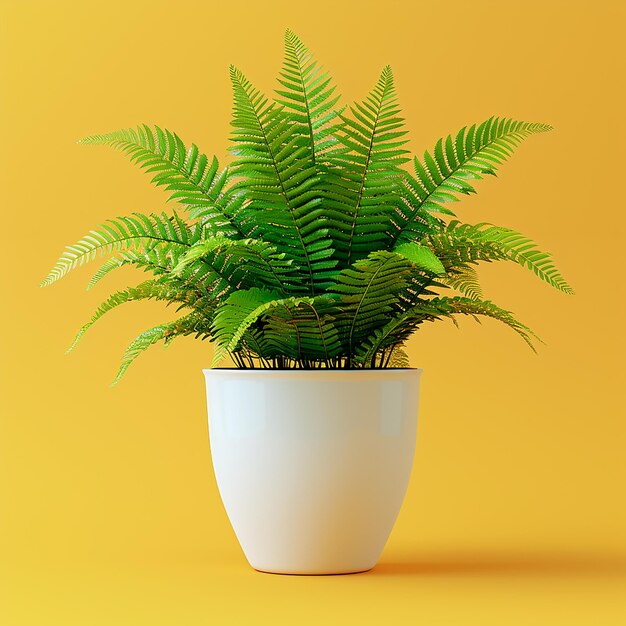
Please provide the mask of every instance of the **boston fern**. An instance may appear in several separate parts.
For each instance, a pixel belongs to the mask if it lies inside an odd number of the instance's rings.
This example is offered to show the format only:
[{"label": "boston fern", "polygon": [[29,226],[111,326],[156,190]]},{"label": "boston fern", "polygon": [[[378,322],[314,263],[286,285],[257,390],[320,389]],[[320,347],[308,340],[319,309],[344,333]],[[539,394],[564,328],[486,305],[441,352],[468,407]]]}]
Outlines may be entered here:
[{"label": "boston fern", "polygon": [[124,302],[149,299],[162,300],[186,311],[178,318],[142,332],[127,348],[116,381],[140,353],[153,344],[188,335],[216,342],[214,365],[229,355],[239,368],[378,368],[407,366],[401,346],[423,322],[460,315],[492,317],[508,324],[532,347],[533,333],[513,315],[482,296],[475,268],[480,261],[513,260],[563,292],[572,292],[547,253],[539,251],[530,238],[510,229],[483,223],[466,225],[455,219],[448,203],[475,192],[471,182],[495,171],[525,137],[551,129],[547,125],[494,117],[439,140],[433,149],[412,160],[412,173],[401,167],[409,160],[391,69],[387,66],[365,100],[340,108],[332,81],[293,32],[286,32],[284,60],[275,99],[264,96],[238,69],[230,68],[234,99],[231,165],[225,168],[171,131],[148,126],[85,138],[80,143],[109,145],[122,151],[185,209],[185,213],[139,213],[110,220],[67,249],[42,284],[50,285],[73,269],[103,254],[110,255],[88,284],[90,289],[115,268],[132,264],[151,274],[149,279],[110,296],[80,330],[73,344],[103,315]]}]

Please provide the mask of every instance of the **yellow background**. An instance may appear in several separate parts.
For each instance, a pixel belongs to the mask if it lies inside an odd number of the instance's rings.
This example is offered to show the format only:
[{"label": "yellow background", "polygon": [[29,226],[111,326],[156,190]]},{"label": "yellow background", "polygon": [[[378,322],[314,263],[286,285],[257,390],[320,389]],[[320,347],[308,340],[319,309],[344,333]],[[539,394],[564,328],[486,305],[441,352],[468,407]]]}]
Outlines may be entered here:
[{"label": "yellow background", "polygon": [[[93,2],[0,1],[0,201],[2,209],[0,492],[0,625],[7,626],[266,624],[574,625],[626,623],[626,545],[623,293],[624,13],[622,1],[427,2],[279,1],[258,2],[121,1]],[[486,293],[530,325],[546,342],[536,357],[503,325],[462,320],[460,332],[447,322],[424,328],[409,344],[413,364],[424,368],[417,454],[407,499],[379,566],[369,574],[347,577],[285,577],[256,574],[245,562],[224,514],[211,472],[201,371],[209,362],[208,344],[186,339],[144,355],[117,388],[109,388],[122,348],[140,331],[173,315],[157,304],[130,304],[105,317],[70,358],[63,354],[73,334],[110,291],[140,278],[121,271],[87,294],[83,288],[94,265],[45,291],[36,286],[64,247],[107,218],[137,210],[162,211],[165,196],[119,153],[75,145],[76,138],[146,122],[169,126],[210,154],[226,155],[230,108],[229,63],[235,64],[268,93],[282,58],[282,36],[286,27],[294,29],[332,73],[346,102],[364,96],[385,63],[392,64],[415,152],[431,147],[439,136],[494,114],[553,124],[555,131],[528,139],[495,179],[479,183],[479,195],[456,205],[464,221],[491,221],[522,230],[551,251],[578,294],[565,297],[515,266],[486,266],[482,272]]]}]

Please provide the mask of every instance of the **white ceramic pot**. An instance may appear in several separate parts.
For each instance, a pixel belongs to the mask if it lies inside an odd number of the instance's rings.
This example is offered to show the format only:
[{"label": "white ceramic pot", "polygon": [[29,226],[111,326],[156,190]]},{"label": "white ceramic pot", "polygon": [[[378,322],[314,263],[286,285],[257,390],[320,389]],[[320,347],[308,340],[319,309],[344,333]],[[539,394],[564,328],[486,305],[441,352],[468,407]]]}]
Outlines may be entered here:
[{"label": "white ceramic pot", "polygon": [[247,559],[254,569],[267,572],[297,574],[334,574],[367,571],[376,564],[391,531],[405,495],[414,456],[420,376],[420,369],[344,370],[269,370],[205,369],[208,404],[210,441],[215,475],[224,506]]}]

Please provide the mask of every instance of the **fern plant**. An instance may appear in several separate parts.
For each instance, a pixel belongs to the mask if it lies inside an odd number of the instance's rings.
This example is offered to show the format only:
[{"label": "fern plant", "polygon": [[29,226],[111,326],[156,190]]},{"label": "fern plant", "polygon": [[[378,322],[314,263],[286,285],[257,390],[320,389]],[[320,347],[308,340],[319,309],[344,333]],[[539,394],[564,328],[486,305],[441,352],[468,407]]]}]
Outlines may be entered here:
[{"label": "fern plant", "polygon": [[506,323],[531,346],[535,335],[510,312],[483,298],[475,268],[478,263],[508,260],[523,266],[560,291],[573,293],[551,259],[527,237],[510,229],[484,223],[464,224],[457,220],[449,204],[474,191],[473,181],[493,174],[525,137],[550,130],[548,125],[493,117],[439,140],[422,158],[410,158],[391,69],[386,66],[366,99],[341,108],[331,77],[321,69],[297,35],[286,32],[285,53],[275,98],[266,97],[235,67],[230,70],[234,96],[231,162],[226,168],[169,130],[147,126],[84,138],[80,143],[108,145],[126,154],[179,204],[185,213],[137,213],[107,221],[66,250],[41,285],[50,285],[79,265],[109,255],[88,284],[89,289],[118,267],[134,264],[152,277],[110,296],[80,330],[70,349],[97,320],[120,304],[148,298],[173,303],[185,312],[178,318],[142,332],[126,350],[116,381],[139,354],[153,344],[188,335],[216,342],[214,365],[229,355],[239,368],[378,368],[407,366],[402,344],[425,322],[462,315],[491,317]]}]

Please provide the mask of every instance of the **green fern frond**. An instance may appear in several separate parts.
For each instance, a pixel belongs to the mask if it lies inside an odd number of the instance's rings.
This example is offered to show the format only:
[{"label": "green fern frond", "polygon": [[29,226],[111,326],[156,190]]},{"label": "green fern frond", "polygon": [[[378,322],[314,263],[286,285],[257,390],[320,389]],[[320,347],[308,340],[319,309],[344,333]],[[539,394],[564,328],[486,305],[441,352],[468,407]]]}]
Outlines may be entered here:
[{"label": "green fern frond", "polygon": [[213,336],[217,346],[214,356],[214,364],[218,363],[228,352],[236,352],[244,333],[270,308],[284,302],[295,305],[300,301],[313,301],[309,299],[284,298],[283,293],[258,288],[244,289],[233,293],[218,307],[213,323]]},{"label": "green fern frond", "polygon": [[430,237],[430,243],[435,254],[440,257],[448,271],[468,263],[508,259],[532,271],[542,280],[564,293],[573,294],[573,290],[555,266],[551,255],[538,249],[535,243],[528,237],[512,229],[481,223],[475,225],[465,224],[454,220],[437,234]]},{"label": "green fern frond", "polygon": [[417,305],[388,317],[385,324],[377,328],[362,341],[355,349],[355,362],[363,367],[373,368],[385,366],[385,361],[391,358],[394,351],[401,345],[416,331],[420,324],[426,321],[434,321],[438,315],[433,311],[427,311],[420,308],[426,300]]},{"label": "green fern frond", "polygon": [[251,329],[244,334],[243,341],[255,350],[258,356],[267,361],[271,361],[277,357],[287,357],[303,368],[313,368],[319,362],[328,363],[343,352],[343,347],[338,331],[334,324],[334,317],[324,311],[333,304],[322,296],[314,299],[306,298],[285,299],[272,303],[262,313],[262,328],[255,331]]},{"label": "green fern frond", "polygon": [[285,253],[278,252],[277,247],[266,242],[252,239],[234,240],[223,237],[215,237],[195,243],[181,258],[173,273],[179,276],[185,269],[198,260],[206,259],[210,256],[216,256],[221,259],[224,264],[234,267],[245,274],[241,279],[239,283],[242,288],[260,286],[285,292],[302,292],[303,286],[295,274],[298,268],[294,266],[290,259],[286,259]]},{"label": "green fern frond", "polygon": [[[143,241],[136,249],[124,250],[100,268],[92,278],[88,286],[92,286],[111,271],[123,265],[134,265],[157,276],[169,275],[177,279],[189,289],[203,291],[207,296],[215,299],[224,296],[250,282],[272,280],[274,284],[289,276],[290,264],[281,260],[281,254],[277,252],[271,253],[265,252],[267,259],[263,257],[264,251],[253,246],[249,248],[243,244],[238,256],[232,253],[222,254],[223,250],[231,247],[237,253],[237,244],[242,240],[234,240],[223,237],[216,237],[211,240],[219,243],[200,258],[188,259],[187,263],[181,263],[186,254],[199,244],[209,240],[199,240],[205,230],[201,228],[190,231],[178,241],[154,238],[154,240]],[[273,274],[263,261],[274,262],[272,268],[277,276]],[[261,248],[266,248],[266,244],[261,244]]]},{"label": "green fern frond", "polygon": [[446,271],[442,263],[432,251],[431,249],[426,246],[413,242],[398,245],[394,247],[393,252],[402,256],[408,259],[417,267],[421,269],[432,273],[436,275],[445,275]]},{"label": "green fern frond", "polygon": [[212,237],[197,242],[188,249],[180,258],[171,272],[175,275],[180,275],[182,271],[192,263],[214,251],[229,247],[240,241],[222,237],[217,237]]},{"label": "green fern frond", "polygon": [[156,186],[164,186],[170,193],[170,199],[175,200],[190,210],[192,217],[202,217],[203,222],[211,227],[214,232],[236,237],[238,232],[230,220],[230,210],[223,193],[229,178],[228,168],[220,171],[216,156],[210,160],[205,154],[201,153],[195,143],[187,147],[177,134],[157,126],[140,125],[137,129],[125,129],[106,134],[90,136],[78,141],[83,144],[93,144],[108,145],[120,150],[129,156],[130,160],[153,176],[152,181]]},{"label": "green fern frond", "polygon": [[165,341],[169,343],[173,338],[183,336],[194,334],[196,338],[207,339],[209,336],[209,324],[204,316],[195,312],[193,312],[172,322],[156,326],[143,332],[135,339],[131,343],[126,350],[122,358],[122,362],[112,385],[117,384],[129,367],[137,357],[151,346],[161,341]]},{"label": "green fern frond", "polygon": [[106,260],[95,273],[94,273],[87,286],[87,290],[90,290],[111,272],[128,263],[120,256],[115,256]]},{"label": "green fern frond", "polygon": [[68,246],[48,275],[41,283],[42,287],[48,286],[65,276],[71,270],[93,260],[99,255],[110,253],[142,246],[149,242],[164,242],[181,246],[189,246],[193,238],[192,231],[177,215],[169,216],[165,213],[146,215],[139,213],[134,213],[130,216],[124,216],[109,220],[103,224],[97,229],[92,231],[72,246]]},{"label": "green fern frond", "polygon": [[159,240],[147,240],[134,248],[121,251],[117,255],[106,260],[91,278],[87,286],[88,291],[92,288],[112,271],[126,265],[135,265],[145,271],[149,271],[156,275],[161,275],[173,272],[173,268],[177,265],[179,261],[206,233],[206,229],[201,225],[197,223],[186,228],[186,236],[179,242],[174,242]]},{"label": "green fern frond", "polygon": [[293,123],[302,126],[301,134],[308,139],[313,164],[317,164],[328,149],[336,145],[337,141],[333,135],[333,128],[330,124],[338,115],[334,108],[340,97],[331,97],[336,89],[331,84],[332,80],[327,73],[321,73],[318,64],[298,37],[287,29],[285,36],[285,54],[282,68],[278,81],[284,89],[275,91],[281,97],[276,101],[291,112]]},{"label": "green fern frond", "polygon": [[458,195],[475,193],[474,187],[466,181],[480,179],[486,175],[495,175],[497,166],[506,161],[521,141],[530,135],[551,130],[550,126],[545,124],[521,122],[510,119],[492,117],[480,124],[462,128],[455,136],[449,135],[444,139],[440,139],[432,152],[426,151],[423,160],[414,159],[415,177],[407,172],[405,176],[405,194],[411,209],[407,215],[400,214],[398,219],[399,231],[395,234],[400,242],[409,241],[422,234],[418,217],[425,211],[455,215],[444,204],[458,200]]},{"label": "green fern frond", "polygon": [[458,269],[450,270],[450,273],[442,279],[445,284],[450,287],[459,291],[464,295],[472,299],[482,299],[482,290],[477,273],[474,268],[467,266]]},{"label": "green fern frond", "polygon": [[234,188],[244,190],[247,200],[236,215],[239,226],[247,236],[281,246],[301,269],[311,294],[328,283],[329,272],[337,263],[330,259],[333,253],[323,220],[322,198],[316,188],[319,182],[308,143],[304,141],[297,124],[293,124],[293,118],[274,102],[270,102],[235,68],[230,68],[234,92],[233,143],[231,150],[236,156],[232,174],[241,179]]},{"label": "green fern frond", "polygon": [[531,329],[517,320],[510,311],[501,308],[490,301],[458,296],[453,298],[445,297],[433,298],[426,303],[419,305],[415,308],[415,312],[430,314],[439,317],[449,317],[459,314],[468,315],[476,319],[476,316],[486,316],[503,322],[519,334],[534,352],[536,352],[532,340],[542,341]]},{"label": "green fern frond", "polygon": [[[166,243],[159,243],[139,250],[127,250],[112,259],[110,265],[104,264],[92,278],[89,285],[92,285],[114,269],[123,265],[133,265],[163,280],[178,284],[183,288],[204,293],[208,299],[218,299],[225,296],[249,281],[255,281],[253,271],[257,271],[257,275],[263,273],[254,267],[240,264],[230,255],[221,255],[217,249],[210,251],[202,258],[190,260],[186,264],[181,263],[187,252],[193,249],[195,243],[188,246]],[[225,238],[216,238],[217,240],[236,243],[236,241]]]},{"label": "green fern frond", "polygon": [[396,347],[392,351],[390,356],[388,360],[388,367],[392,368],[401,369],[410,368],[410,360],[408,355],[405,351],[398,347]]},{"label": "green fern frond", "polygon": [[[175,244],[165,243],[159,243],[155,245],[146,246],[135,250],[127,250],[118,254],[119,263],[118,267],[125,265],[131,265],[150,273],[157,277],[161,277],[172,273],[173,269],[189,247]],[[104,276],[108,273],[105,268]]]},{"label": "green fern frond", "polygon": [[[538,249],[536,244],[528,237],[514,230],[503,227],[489,225],[482,230],[477,243],[484,241],[490,241],[507,253],[510,260],[530,270],[542,280],[555,288],[568,294],[574,294],[574,290],[570,286],[554,265],[552,255]],[[477,225],[481,230],[483,225]]]},{"label": "green fern frond", "polygon": [[412,262],[402,255],[384,251],[372,252],[366,259],[358,261],[338,274],[335,285],[329,291],[329,295],[337,299],[336,323],[349,355],[354,354],[354,347],[370,334],[375,328],[383,325],[391,312],[398,308],[400,292],[404,292],[409,284],[408,277],[413,267]]},{"label": "green fern frond", "polygon": [[[117,291],[101,304],[88,322],[81,327],[67,351],[69,353],[74,349],[86,331],[107,313],[122,304],[133,301],[154,299],[191,307],[203,298],[203,293],[194,292],[180,283],[174,284],[157,280],[147,280],[135,287]],[[205,315],[209,315],[210,307],[210,302],[202,301],[202,308]]]},{"label": "green fern frond", "polygon": [[352,116],[340,114],[342,124],[336,126],[335,134],[343,146],[329,152],[330,171],[328,181],[334,186],[325,203],[327,211],[333,209],[344,216],[343,223],[334,228],[333,234],[337,239],[336,247],[341,266],[348,266],[354,261],[367,256],[372,250],[386,249],[399,199],[398,190],[403,174],[399,166],[407,161],[403,126],[391,69],[388,65],[383,70],[374,89],[363,102],[354,104],[350,109]]},{"label": "green fern frond", "polygon": [[[506,324],[521,336],[533,351],[536,351],[531,340],[541,341],[530,328],[518,321],[511,312],[501,308],[490,301],[458,296],[456,297],[438,297],[422,301],[405,311],[396,314],[383,326],[378,328],[359,345],[356,350],[356,361],[364,367],[378,367],[385,366],[385,358],[390,362],[392,353],[410,337],[422,323],[446,317],[451,319],[456,325],[454,316],[460,314],[469,315],[478,321],[478,316],[487,316],[498,320]],[[382,354],[382,363],[377,366],[377,362],[381,359]]]}]

